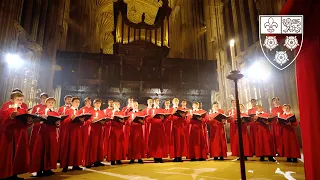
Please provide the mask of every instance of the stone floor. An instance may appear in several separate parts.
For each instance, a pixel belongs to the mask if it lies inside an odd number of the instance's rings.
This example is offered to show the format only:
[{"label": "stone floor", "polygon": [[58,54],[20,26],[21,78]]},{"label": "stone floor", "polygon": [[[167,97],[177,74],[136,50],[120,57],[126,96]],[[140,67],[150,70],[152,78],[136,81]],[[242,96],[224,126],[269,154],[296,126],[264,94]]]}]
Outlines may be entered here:
[{"label": "stone floor", "polygon": [[[229,156],[227,160],[223,161],[217,161],[211,160],[196,162],[185,161],[182,163],[177,163],[169,162],[169,160],[162,164],[156,164],[151,160],[145,160],[145,164],[126,164],[129,162],[125,160],[123,165],[110,166],[109,162],[105,162],[106,166],[97,168],[85,169],[82,171],[70,171],[62,174],[61,169],[57,169],[55,175],[49,177],[37,178],[31,178],[29,173],[20,176],[29,179],[52,179],[56,180],[65,179],[73,179],[77,180],[84,179],[103,179],[114,180],[118,179],[135,180],[156,180],[160,179],[173,180],[227,180],[240,180],[240,166],[239,161],[236,160],[236,157]],[[285,158],[276,158],[278,162],[260,162],[258,158],[250,158],[246,163],[247,180],[286,180],[284,179],[293,180],[300,180],[305,179],[303,162],[299,161],[299,163],[287,163]]]}]

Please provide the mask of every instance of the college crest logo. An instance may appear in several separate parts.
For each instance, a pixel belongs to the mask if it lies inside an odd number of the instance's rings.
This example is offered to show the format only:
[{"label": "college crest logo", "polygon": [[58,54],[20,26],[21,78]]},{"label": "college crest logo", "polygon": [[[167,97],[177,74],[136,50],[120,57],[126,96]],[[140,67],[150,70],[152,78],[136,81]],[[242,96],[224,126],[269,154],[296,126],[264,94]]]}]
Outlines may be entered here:
[{"label": "college crest logo", "polygon": [[261,48],[265,56],[270,63],[274,66],[280,70],[284,69],[294,62],[300,51],[303,43],[303,15],[259,15],[259,36]]}]

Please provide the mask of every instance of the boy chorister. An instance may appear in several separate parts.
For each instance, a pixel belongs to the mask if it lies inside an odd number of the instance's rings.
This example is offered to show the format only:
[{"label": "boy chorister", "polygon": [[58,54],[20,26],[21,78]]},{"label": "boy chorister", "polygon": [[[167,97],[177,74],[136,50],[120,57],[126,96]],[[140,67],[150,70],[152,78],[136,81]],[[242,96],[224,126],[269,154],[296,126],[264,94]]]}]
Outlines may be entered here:
[{"label": "boy chorister", "polygon": [[[275,119],[271,124],[272,130],[272,134],[274,139],[276,151],[276,155],[277,153],[278,155],[281,150],[281,143],[280,139],[281,139],[280,127],[281,129],[280,124],[276,123],[276,117]],[[279,115],[283,114],[283,107],[281,105],[278,97],[274,97],[273,96],[272,101],[274,107],[272,108],[270,113],[274,116],[277,117]]]},{"label": "boy chorister", "polygon": [[[288,122],[284,124],[280,124],[278,120],[278,122],[280,125],[280,132],[281,132],[279,141],[282,142],[278,145],[280,145],[280,151],[278,152],[280,157],[287,157],[287,162],[291,162],[298,163],[297,158],[301,158],[299,145],[295,130],[295,126],[298,126],[298,122],[297,121],[293,122]],[[287,104],[283,105],[283,109],[284,113],[278,116],[281,118],[285,119],[294,115],[295,114],[290,113],[291,109],[290,105]]]},{"label": "boy chorister", "polygon": [[218,160],[220,156],[220,160],[224,160],[224,157],[227,157],[227,144],[225,130],[225,124],[226,120],[224,119],[221,121],[216,120],[215,117],[220,114],[224,114],[224,112],[221,108],[220,110],[218,102],[214,102],[212,106],[211,113],[209,116],[210,133],[209,142],[209,149],[211,159],[213,156],[214,160]]},{"label": "boy chorister", "polygon": [[138,102],[133,102],[133,110],[128,114],[129,116],[129,123],[131,127],[130,129],[129,140],[128,155],[128,159],[130,159],[130,164],[134,163],[134,159],[138,159],[138,163],[143,163],[142,157],[143,159],[145,156],[145,144],[143,127],[145,119],[139,119],[138,121],[134,121],[134,119],[138,116],[145,116],[144,112],[139,112],[138,107]]},{"label": "boy chorister", "polygon": [[68,170],[68,166],[73,166],[72,170],[83,170],[79,166],[83,164],[83,139],[82,137],[83,135],[81,127],[83,125],[84,119],[85,118],[76,118],[80,120],[78,122],[75,117],[82,114],[82,112],[78,110],[80,103],[80,98],[76,97],[73,97],[71,101],[71,108],[67,110],[65,114],[69,116],[65,119],[65,120],[61,122],[61,130],[60,134],[61,139],[60,154],[60,167],[64,168],[63,169],[62,172],[67,172]]},{"label": "boy chorister", "polygon": [[[36,177],[44,176],[49,176],[55,174],[51,169],[57,169],[57,162],[59,155],[59,145],[58,138],[57,129],[60,125],[60,120],[55,122],[55,124],[42,124],[41,128],[35,140],[34,145],[33,151],[31,151],[31,162],[29,170],[30,173],[37,172]],[[56,101],[53,97],[50,97],[45,100],[46,108],[42,111],[39,112],[40,115],[45,117],[50,116],[54,116],[58,117],[60,113],[54,112],[54,108]]]},{"label": "boy chorister", "polygon": [[[81,127],[83,135],[82,134],[83,146],[83,159],[85,160],[88,148],[89,138],[91,130],[91,121],[85,121]],[[82,114],[88,114],[92,113],[92,112],[94,108],[90,105],[92,104],[91,99],[90,97],[86,97],[84,100],[84,104],[86,105],[79,110]]]},{"label": "boy chorister", "polygon": [[155,97],[154,101],[154,105],[151,111],[152,115],[146,120],[150,123],[149,137],[148,144],[148,157],[153,157],[156,164],[157,163],[163,163],[163,162],[162,158],[167,157],[167,153],[165,147],[166,139],[165,141],[166,136],[163,134],[165,134],[164,123],[164,116],[155,117],[157,116],[154,116],[158,113],[164,113],[163,108],[162,110],[159,106],[159,99]]},{"label": "boy chorister", "polygon": [[206,126],[207,120],[207,116],[205,117],[197,117],[197,119],[194,119],[193,116],[195,114],[202,114],[207,112],[203,110],[199,110],[199,103],[194,101],[193,106],[193,110],[191,110],[189,115],[188,116],[190,123],[189,145],[189,149],[188,156],[186,156],[192,160],[190,161],[197,161],[195,160],[204,161],[207,159],[208,148],[207,141],[207,130]]},{"label": "boy chorister", "polygon": [[[144,129],[145,135],[145,152],[148,152],[148,148],[149,134],[150,125],[148,121],[145,121]],[[148,99],[147,102],[147,106],[144,110],[143,108],[143,112],[147,115],[151,116],[152,115],[153,99]]]},{"label": "boy chorister", "polygon": [[123,125],[124,127],[125,122],[122,118],[118,121],[116,120],[117,116],[120,117],[124,117],[125,116],[124,112],[120,111],[120,102],[114,100],[113,104],[114,110],[107,116],[112,119],[114,119],[109,122],[111,122],[111,126],[110,130],[108,147],[107,156],[107,161],[111,161],[111,165],[116,165],[116,164],[120,165],[122,164],[121,160],[125,160],[126,158],[125,139],[124,134],[124,130]]},{"label": "boy chorister", "polygon": [[[104,146],[104,156],[107,156],[108,145],[109,141],[109,136],[111,124],[111,121],[109,121],[105,123],[104,130],[104,140],[103,138]],[[113,110],[113,101],[114,100],[110,99],[108,101],[108,107],[102,111],[104,112],[106,116],[112,112]]]},{"label": "boy chorister", "polygon": [[[41,126],[43,126],[42,122],[37,122],[39,123],[34,123],[32,129],[29,143],[30,147],[30,152],[34,151],[33,150],[35,141],[41,129]],[[37,105],[33,107],[32,112],[32,114],[38,114],[43,111],[45,110],[46,106],[45,102],[48,97],[49,97],[48,94],[44,93],[41,93],[40,96],[40,104]]]},{"label": "boy chorister", "polygon": [[30,155],[28,141],[28,136],[27,129],[33,122],[32,118],[28,118],[26,123],[15,118],[18,114],[27,114],[27,110],[22,108],[21,108],[24,98],[23,94],[19,92],[11,93],[11,101],[12,103],[9,108],[3,111],[0,124],[0,160],[0,179],[6,179],[4,178],[13,179],[24,179],[22,178],[18,178],[17,175],[28,172],[30,161]]},{"label": "boy chorister", "polygon": [[[234,136],[234,134],[236,130],[236,125],[234,123],[230,123],[230,130],[229,134],[230,140],[230,146],[232,146],[235,140],[236,141],[238,140],[233,138]],[[231,108],[227,111],[227,115],[232,118],[235,118],[236,110],[236,102],[235,100],[231,100]]]},{"label": "boy chorister", "polygon": [[[247,160],[247,157],[252,157],[253,155],[252,147],[248,132],[247,126],[249,126],[249,124],[250,123],[246,122],[241,118],[241,123],[243,142],[243,148],[244,152],[245,160]],[[235,112],[235,118],[231,118],[231,122],[234,126],[235,128],[235,132],[232,138],[234,139],[233,144],[231,144],[231,151],[233,156],[238,156],[240,155],[239,148],[238,129],[239,131],[238,126],[236,116],[237,118],[237,112]],[[244,105],[240,104],[240,116],[243,117],[248,117],[248,116],[245,112],[245,110]],[[237,159],[240,160],[240,158]]]},{"label": "boy chorister", "polygon": [[270,122],[265,121],[259,122],[257,121],[258,117],[269,118],[270,116],[270,114],[264,112],[263,106],[259,105],[257,107],[257,113],[254,119],[256,122],[257,127],[255,137],[255,155],[258,157],[260,157],[260,161],[265,161],[264,157],[268,156],[269,161],[275,162],[274,156],[276,155],[275,150],[274,144],[273,137],[270,130],[269,123]]},{"label": "boy chorister", "polygon": [[104,127],[106,120],[107,119],[102,119],[106,117],[105,113],[101,110],[100,111],[101,103],[102,103],[100,99],[95,99],[93,102],[94,108],[91,112],[92,116],[90,120],[86,122],[90,125],[91,129],[89,136],[88,146],[84,148],[87,148],[86,153],[85,159],[85,164],[86,168],[91,168],[92,164],[95,167],[103,166],[105,165],[101,162],[104,160],[104,157],[103,141],[104,135]]},{"label": "boy chorister", "polygon": [[64,115],[68,109],[69,110],[71,108],[71,104],[72,96],[70,95],[66,95],[64,98],[65,105],[61,106],[58,110],[58,112],[60,115]]},{"label": "boy chorister", "polygon": [[178,114],[174,115],[175,114],[177,110],[181,110],[181,108],[178,108],[179,101],[176,97],[172,100],[173,106],[171,109],[172,114],[169,119],[172,121],[172,126],[170,134],[170,157],[174,157],[173,163],[174,162],[183,162],[182,157],[187,155],[187,146],[185,136],[184,126],[186,122],[186,115],[189,111],[182,112]]},{"label": "boy chorister", "polygon": [[[166,118],[164,121],[165,133],[166,138],[164,139],[166,140],[165,145],[166,152],[169,156],[170,152],[170,140],[172,137],[171,138],[172,122],[170,119],[170,118]],[[170,100],[168,99],[166,99],[164,103],[164,107],[165,106],[163,110],[165,114],[166,113],[170,114],[172,113],[172,109],[170,107]]]},{"label": "boy chorister", "polygon": [[253,118],[257,111],[257,100],[255,99],[251,99],[250,104],[251,102],[251,109],[248,109],[248,115],[249,115],[251,119],[250,128],[250,133],[249,135],[252,146],[252,148],[253,154],[255,154],[254,149],[255,151],[255,138],[256,124],[253,119]]},{"label": "boy chorister", "polygon": [[[13,106],[13,102],[11,98],[10,100],[4,103],[3,104],[1,108],[0,112],[5,110],[8,109],[12,104]],[[15,93],[18,92],[22,94],[24,93],[20,90],[21,89],[16,88],[14,89],[13,89],[11,93]],[[28,107],[26,103],[25,105],[24,101],[21,105],[21,108],[24,109],[28,110]]]},{"label": "boy chorister", "polygon": [[[186,150],[187,154],[188,154],[189,148],[189,135],[190,131],[189,126],[190,128],[189,120],[188,120],[184,122],[184,133],[186,141],[185,141],[187,149],[186,147]],[[187,101],[186,99],[182,99],[181,104],[181,109],[184,110],[189,111],[189,108],[187,108]]]}]

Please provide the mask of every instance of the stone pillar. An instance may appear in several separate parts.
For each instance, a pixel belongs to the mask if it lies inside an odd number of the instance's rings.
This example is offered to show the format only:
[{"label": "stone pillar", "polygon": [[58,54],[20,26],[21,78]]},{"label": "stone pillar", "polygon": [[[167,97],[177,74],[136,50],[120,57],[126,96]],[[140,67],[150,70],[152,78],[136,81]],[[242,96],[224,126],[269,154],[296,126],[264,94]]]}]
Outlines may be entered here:
[{"label": "stone pillar", "polygon": [[258,32],[256,24],[258,23],[258,16],[255,15],[255,7],[256,9],[254,2],[253,4],[253,0],[248,0],[248,5],[250,13],[250,21],[252,30],[253,42],[254,43],[258,41]]}]

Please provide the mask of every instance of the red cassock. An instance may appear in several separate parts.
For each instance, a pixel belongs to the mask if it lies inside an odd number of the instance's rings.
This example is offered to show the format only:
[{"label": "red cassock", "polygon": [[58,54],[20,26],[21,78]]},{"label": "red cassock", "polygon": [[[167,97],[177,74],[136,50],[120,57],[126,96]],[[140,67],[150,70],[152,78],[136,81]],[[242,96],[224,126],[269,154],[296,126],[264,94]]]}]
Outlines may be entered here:
[{"label": "red cassock", "polygon": [[103,161],[105,155],[103,143],[104,137],[104,124],[103,124],[99,122],[92,123],[93,119],[95,116],[98,120],[107,116],[105,114],[102,110],[93,110],[90,112],[94,115],[93,116],[90,120],[87,121],[88,125],[90,123],[91,130],[89,136],[88,147],[84,147],[88,149],[85,150],[86,154],[84,165],[90,165],[98,161]]},{"label": "red cassock", "polygon": [[74,122],[71,118],[71,116],[75,114],[79,115],[83,113],[81,111],[77,111],[71,108],[66,111],[66,115],[70,115],[65,120],[61,122],[60,136],[61,140],[60,153],[60,167],[65,168],[68,166],[78,166],[83,164],[83,139],[82,137],[83,135],[81,127],[84,124],[80,122]]},{"label": "red cassock", "polygon": [[[126,146],[125,150],[129,150],[128,149],[127,147],[129,146],[129,136],[131,127],[129,121],[126,121],[125,124],[124,128],[125,144],[125,148]],[[124,106],[122,110],[121,110],[125,115],[129,115],[130,113],[133,109],[130,107],[126,106],[125,108]],[[126,152],[126,156],[128,153],[129,152]]]},{"label": "red cassock", "polygon": [[58,113],[61,115],[66,113],[67,111],[67,110],[71,109],[71,106],[65,105],[63,106],[62,106],[58,109]]},{"label": "red cassock", "polygon": [[[148,150],[148,146],[149,136],[150,122],[149,123],[146,119],[144,127],[145,137],[145,151],[147,154]],[[152,108],[145,108],[144,110],[143,108],[143,113],[150,116],[152,115]]]},{"label": "red cassock", "polygon": [[[166,140],[165,145],[165,150],[167,154],[170,154],[170,142],[172,137],[171,136],[172,126],[172,122],[169,117],[164,120],[165,134],[166,138],[164,139]],[[170,109],[163,109],[164,113],[171,114],[173,110],[173,108],[168,108]],[[172,154],[171,157],[173,157]]]},{"label": "red cassock", "polygon": [[[2,114],[0,130],[0,155],[1,153],[0,160],[0,179],[6,178],[11,176],[20,174],[28,172],[30,161],[30,155],[28,141],[28,135],[27,131],[28,125],[23,123],[19,120],[9,118],[13,111],[14,113],[14,108],[9,108],[4,110]],[[27,109],[22,109],[18,108],[18,114],[23,114],[27,113]]]},{"label": "red cassock", "polygon": [[171,115],[169,118],[169,119],[172,123],[170,135],[170,157],[182,157],[187,155],[187,144],[186,142],[187,140],[185,136],[184,126],[185,126],[187,119],[186,117],[182,118],[177,116]]},{"label": "red cassock", "polygon": [[[290,124],[292,125],[286,125],[280,124],[280,135],[279,137],[280,147],[278,148],[279,152],[279,156],[283,157],[294,158],[299,158],[301,157],[300,153],[300,149],[296,133],[295,128],[298,124],[299,123],[295,122]],[[280,118],[286,118],[291,116],[294,114],[284,114],[280,115]]]},{"label": "red cassock", "polygon": [[[87,155],[88,146],[90,133],[91,131],[91,120],[87,120],[89,121],[84,122],[82,126],[81,127],[83,135],[82,134],[83,146],[83,159],[84,161]],[[83,107],[78,111],[83,114],[88,113],[92,114],[94,110],[94,108],[90,106],[91,107],[85,106]],[[87,165],[85,160],[84,164],[85,163]]]},{"label": "red cassock", "polygon": [[[104,156],[108,156],[107,155],[109,140],[109,136],[110,132],[111,122],[109,121],[110,122],[106,122],[104,126],[104,135],[103,139],[104,149]],[[103,110],[103,111],[107,117],[109,114],[110,113],[111,113],[113,109],[106,108],[106,109]]]},{"label": "red cassock", "polygon": [[[107,155],[107,159],[108,161],[125,160],[126,158],[126,152],[127,152],[126,148],[125,144],[126,145],[124,133],[124,124],[113,120],[112,119],[111,124],[109,137],[108,150]],[[118,115],[122,116],[126,115],[121,111],[116,111],[115,110],[114,115]],[[108,116],[108,117],[112,117],[113,113],[112,111]]]},{"label": "red cassock", "polygon": [[128,115],[130,116],[129,121],[128,121],[130,126],[131,126],[129,135],[128,154],[128,159],[132,160],[135,159],[140,159],[145,158],[145,147],[144,128],[143,124],[134,122],[132,120],[137,116],[141,115],[145,115],[144,112],[135,112],[131,111]]},{"label": "red cassock", "polygon": [[[56,125],[42,124],[41,124],[39,132],[36,138],[34,143],[34,147],[32,151],[30,151],[31,155],[31,163],[29,169],[29,173],[35,172],[39,172],[43,170],[47,170],[56,169],[57,167],[57,163],[59,156],[59,146],[57,129]],[[48,111],[46,115],[59,116],[59,113],[52,111]],[[44,115],[46,111],[42,111],[38,114]]]},{"label": "red cassock", "polygon": [[[150,123],[149,131],[148,148],[148,152],[147,150],[148,156],[149,157],[158,158],[162,158],[167,157],[166,146],[166,136],[164,136],[165,132],[164,124],[162,120],[161,119],[153,118],[152,119],[152,116],[147,118],[147,122]],[[158,113],[164,113],[164,110],[159,108],[157,109],[153,109],[150,109],[151,113],[157,114]]]},{"label": "red cassock", "polygon": [[[192,119],[192,117],[188,116],[189,121],[189,149],[187,158],[194,158],[198,159],[200,158],[207,159],[208,147],[208,139],[207,126],[206,124],[208,120],[208,117],[203,118],[202,121]],[[205,112],[204,110],[201,110],[197,111],[193,111],[193,113],[200,113]]]},{"label": "red cassock", "polygon": [[[36,141],[37,137],[39,134],[42,124],[38,123],[34,123],[32,127],[32,129],[29,143],[30,147],[30,152],[32,152],[34,147],[35,139]],[[38,114],[46,109],[46,105],[39,104],[35,106],[34,106],[32,110],[32,114]]]},{"label": "red cassock", "polygon": [[[272,134],[274,139],[276,151],[276,152],[278,155],[281,150],[281,144],[280,137],[281,139],[280,128],[281,130],[280,124],[278,124],[276,120],[278,118],[274,118],[276,119],[271,123],[272,129]],[[273,107],[271,111],[272,116],[276,116],[283,114],[283,107],[281,106],[277,106],[279,107]]]},{"label": "red cassock", "polygon": [[[253,155],[252,147],[251,142],[249,136],[248,129],[249,123],[246,122],[241,124],[242,133],[243,145],[244,152],[244,156],[248,157],[252,157]],[[240,156],[239,149],[238,128],[238,124],[236,123],[236,119],[232,118],[231,121],[235,128],[235,132],[232,138],[233,138],[233,144],[231,144],[231,151],[233,156]],[[247,114],[243,113],[241,113],[241,116],[248,116]]]},{"label": "red cassock", "polygon": [[[184,123],[184,132],[185,138],[186,148],[187,146],[186,151],[188,155],[189,153],[189,142],[190,126],[190,121],[188,118]],[[183,108],[181,107],[182,110],[187,111],[188,111],[187,116],[188,116],[190,109],[188,108]]]},{"label": "red cassock", "polygon": [[[230,134],[229,132],[230,136],[230,143],[231,147],[234,142],[234,138],[233,138],[236,131],[236,125],[234,123],[230,123]],[[228,110],[227,113],[228,116],[235,118],[236,116],[235,117],[236,112],[236,108],[232,108]]]},{"label": "red cassock", "polygon": [[[257,126],[253,119],[254,118],[251,118],[252,122],[248,125],[250,125],[250,130],[249,135],[252,147],[252,150],[255,155],[254,149],[255,151],[255,136],[256,126]],[[253,115],[255,115],[257,111],[257,108],[252,108],[248,110],[248,114],[251,115],[255,114]]]},{"label": "red cassock", "polygon": [[227,143],[226,138],[225,127],[224,123],[221,122],[214,119],[214,117],[218,115],[220,112],[220,114],[224,114],[224,111],[220,109],[218,109],[218,112],[214,112],[208,116],[210,116],[210,121],[208,122],[210,130],[209,143],[209,147],[210,157],[227,157]]},{"label": "red cassock", "polygon": [[[274,142],[273,138],[272,133],[270,130],[270,129],[269,125],[258,122],[256,122],[257,126],[255,140],[255,154],[257,157],[266,156],[274,156],[276,155],[275,150]],[[258,116],[264,117],[268,117],[271,116],[267,113],[261,113],[263,114],[258,114]]]}]

